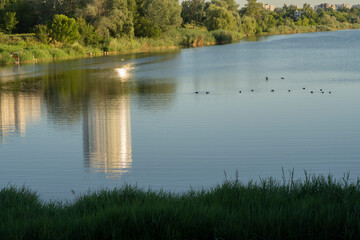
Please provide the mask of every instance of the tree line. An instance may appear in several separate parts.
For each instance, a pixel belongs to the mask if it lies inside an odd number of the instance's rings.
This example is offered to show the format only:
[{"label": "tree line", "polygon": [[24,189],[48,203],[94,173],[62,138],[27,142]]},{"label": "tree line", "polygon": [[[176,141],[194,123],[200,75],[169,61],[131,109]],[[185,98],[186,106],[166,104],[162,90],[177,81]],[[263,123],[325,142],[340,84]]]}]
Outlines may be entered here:
[{"label": "tree line", "polygon": [[[246,6],[240,9],[238,4],[233,0],[213,0],[206,2],[202,0],[187,0],[180,3],[176,0],[46,0],[42,1],[36,0],[0,0],[0,31],[7,34],[16,33],[35,33],[42,42],[53,43],[70,43],[77,41],[85,46],[92,45],[106,44],[110,38],[134,37],[141,38],[157,38],[167,31],[181,27],[206,29],[211,31],[220,29],[243,33],[247,35],[270,33],[278,27],[287,26],[291,28],[323,25],[322,26],[334,27],[338,24],[345,23],[351,24],[360,23],[360,10],[356,8],[343,8],[336,11],[332,9],[316,11],[307,3],[300,9],[293,5],[277,8],[273,11],[266,10],[255,0],[247,0]],[[302,11],[301,17],[296,19],[294,15],[295,11]]]}]

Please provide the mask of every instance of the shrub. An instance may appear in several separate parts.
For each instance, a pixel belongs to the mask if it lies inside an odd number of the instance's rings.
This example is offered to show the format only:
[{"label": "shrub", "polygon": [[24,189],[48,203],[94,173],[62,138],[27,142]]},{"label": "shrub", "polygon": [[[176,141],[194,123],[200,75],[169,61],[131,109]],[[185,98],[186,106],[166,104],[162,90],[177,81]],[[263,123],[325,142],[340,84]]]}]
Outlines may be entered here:
[{"label": "shrub", "polygon": [[55,41],[63,43],[71,43],[79,39],[79,33],[77,25],[75,19],[71,18],[68,18],[67,16],[60,14],[61,15],[56,15],[54,16],[51,24],[50,25],[50,33],[51,39],[53,42]]}]

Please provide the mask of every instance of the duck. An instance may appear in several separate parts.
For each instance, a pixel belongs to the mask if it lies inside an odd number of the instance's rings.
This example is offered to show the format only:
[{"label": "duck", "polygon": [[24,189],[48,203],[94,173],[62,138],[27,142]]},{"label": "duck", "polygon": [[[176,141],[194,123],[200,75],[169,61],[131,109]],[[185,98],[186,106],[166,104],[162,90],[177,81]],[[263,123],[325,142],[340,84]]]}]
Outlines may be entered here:
[{"label": "duck", "polygon": [[196,91],[195,94],[198,94],[200,92]]},{"label": "duck", "polygon": [[206,90],[206,94],[209,94],[208,90],[207,92]]}]

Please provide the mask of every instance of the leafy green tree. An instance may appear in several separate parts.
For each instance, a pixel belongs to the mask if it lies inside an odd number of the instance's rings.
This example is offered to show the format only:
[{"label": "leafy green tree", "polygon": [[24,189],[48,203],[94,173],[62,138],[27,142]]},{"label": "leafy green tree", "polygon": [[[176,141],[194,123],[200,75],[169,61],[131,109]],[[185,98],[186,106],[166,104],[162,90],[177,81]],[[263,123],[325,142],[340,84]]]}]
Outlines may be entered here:
[{"label": "leafy green tree", "polygon": [[172,28],[176,28],[180,25],[182,21],[181,16],[181,6],[179,5],[177,0],[148,0],[146,4],[146,11],[147,19],[148,19],[164,32],[167,31]]},{"label": "leafy green tree", "polygon": [[78,27],[74,18],[69,18],[66,16],[61,14],[59,15],[55,15],[50,25],[50,36],[52,41],[55,42],[67,43],[71,43],[79,39],[79,34]]},{"label": "leafy green tree", "polygon": [[325,13],[325,15],[324,13],[320,19],[320,23],[321,25],[325,25],[331,27],[335,27],[337,24],[336,18]]},{"label": "leafy green tree", "polygon": [[5,27],[3,27],[7,34],[8,32],[10,35],[15,28],[18,23],[17,19],[16,18],[16,13],[14,12],[6,12],[3,18],[4,26]]},{"label": "leafy green tree", "polygon": [[33,30],[40,41],[44,43],[48,43],[50,39],[49,30],[47,26],[45,25],[38,24],[40,25],[36,25]]},{"label": "leafy green tree", "polygon": [[77,21],[78,28],[79,34],[80,35],[79,42],[85,45],[85,46],[90,45],[97,45],[100,40],[100,37],[91,24],[86,23],[86,21],[82,18],[78,18]]},{"label": "leafy green tree", "polygon": [[236,22],[234,17],[231,12],[226,9],[226,8],[218,6],[214,4],[210,4],[209,8],[207,9],[206,16],[205,25],[208,30],[211,31],[219,29],[228,30],[235,30],[236,26]]},{"label": "leafy green tree", "polygon": [[134,24],[134,32],[135,36],[139,37],[143,37],[156,38],[160,36],[161,35],[161,31],[159,27],[158,27],[148,19],[142,16],[143,17],[136,18]]},{"label": "leafy green tree", "polygon": [[239,7],[239,4],[234,1],[236,0],[221,0],[226,2],[228,7],[227,6],[227,10],[237,12]]},{"label": "leafy green tree", "polygon": [[[28,1],[24,0],[1,0],[0,7],[0,22],[1,26],[5,32],[11,33],[15,32],[19,33],[30,32],[37,21],[37,16],[34,12],[34,4],[32,4]],[[11,30],[7,29],[5,28],[11,28]],[[16,23],[14,27],[15,21]]]},{"label": "leafy green tree", "polygon": [[181,16],[182,18],[184,23],[198,24],[202,24],[204,20],[206,15],[205,8],[205,0],[189,0],[181,2],[181,7],[182,5]]},{"label": "leafy green tree", "polygon": [[127,36],[132,37],[134,34],[133,18],[134,4],[136,4],[132,1],[122,0],[90,0],[85,6],[77,11],[76,16],[84,18],[88,22],[94,26],[96,30],[102,38],[115,37],[120,37]]},{"label": "leafy green tree", "polygon": [[260,3],[257,3],[257,0],[247,0],[247,3],[245,8],[245,12],[244,12],[246,16],[255,17],[253,18],[257,19],[261,17],[261,8],[262,10]]},{"label": "leafy green tree", "polygon": [[147,18],[146,8],[147,6],[146,5],[147,1],[145,0],[135,0],[135,9],[133,8],[134,33],[135,37],[143,37],[156,38],[160,36],[162,32],[158,26]]},{"label": "leafy green tree", "polygon": [[314,9],[308,4],[304,4],[302,9],[303,13],[304,11],[303,16],[307,17],[309,21],[309,25],[315,25],[316,23],[317,14],[316,13]]},{"label": "leafy green tree", "polygon": [[241,20],[242,20],[241,29],[246,35],[250,36],[255,34],[256,33],[257,25],[256,19],[252,17],[248,16],[243,16]]}]

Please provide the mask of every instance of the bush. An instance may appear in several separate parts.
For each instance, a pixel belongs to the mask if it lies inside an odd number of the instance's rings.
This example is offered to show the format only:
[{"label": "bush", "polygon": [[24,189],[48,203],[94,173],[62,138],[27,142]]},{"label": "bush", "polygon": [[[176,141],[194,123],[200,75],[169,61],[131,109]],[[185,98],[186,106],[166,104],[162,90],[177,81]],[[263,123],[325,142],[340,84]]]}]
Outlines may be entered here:
[{"label": "bush", "polygon": [[0,62],[1,64],[5,64],[14,63],[15,61],[13,57],[7,52],[0,52]]},{"label": "bush", "polygon": [[33,48],[31,51],[34,57],[39,60],[50,59],[52,58],[51,54],[46,50],[37,48]]},{"label": "bush", "polygon": [[78,27],[74,18],[68,18],[67,16],[60,14],[61,15],[56,15],[54,16],[51,24],[50,25],[50,34],[52,42],[71,43],[79,39],[80,35],[79,34]]},{"label": "bush", "polygon": [[216,31],[212,31],[211,33],[215,39],[217,44],[221,44],[230,43],[234,41],[238,40],[243,36],[239,33],[234,32],[230,31],[220,30],[214,30]]},{"label": "bush", "polygon": [[85,47],[84,47],[81,45],[77,43],[76,43],[72,45],[71,48],[73,51],[79,54],[86,54],[87,51],[86,51]]},{"label": "bush", "polygon": [[206,45],[211,43],[215,43],[215,40],[212,34],[205,29],[196,29],[181,28],[177,29],[174,29],[165,34],[164,33],[163,39],[168,41],[172,41],[175,46],[189,47],[192,46],[201,46]]},{"label": "bush", "polygon": [[44,43],[48,43],[50,39],[49,32],[49,31],[46,25],[36,25],[34,28],[35,33],[39,40],[40,41]]},{"label": "bush", "polygon": [[32,52],[25,50],[23,51],[21,51],[20,54],[20,61],[24,62],[28,62],[33,61],[35,60],[33,55]]},{"label": "bush", "polygon": [[68,57],[68,54],[64,51],[61,49],[57,48],[53,48],[49,50],[49,52],[52,57],[52,59],[56,59]]}]

